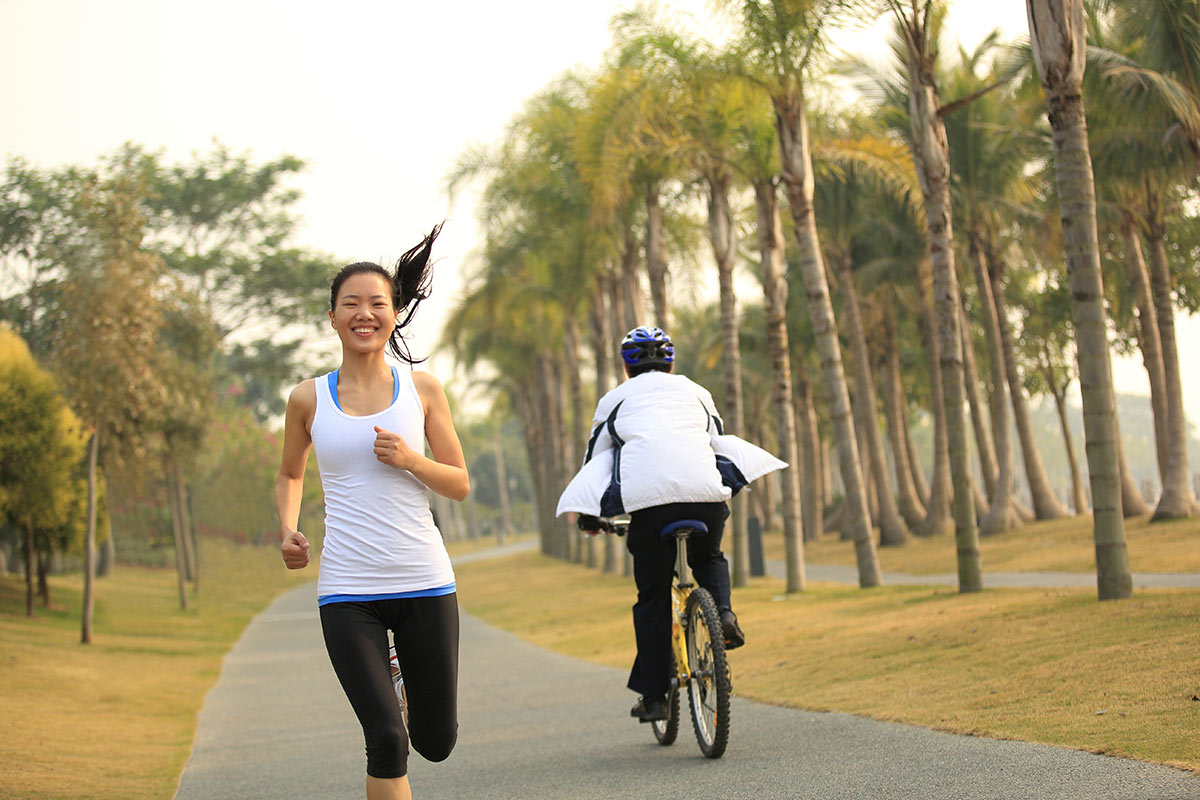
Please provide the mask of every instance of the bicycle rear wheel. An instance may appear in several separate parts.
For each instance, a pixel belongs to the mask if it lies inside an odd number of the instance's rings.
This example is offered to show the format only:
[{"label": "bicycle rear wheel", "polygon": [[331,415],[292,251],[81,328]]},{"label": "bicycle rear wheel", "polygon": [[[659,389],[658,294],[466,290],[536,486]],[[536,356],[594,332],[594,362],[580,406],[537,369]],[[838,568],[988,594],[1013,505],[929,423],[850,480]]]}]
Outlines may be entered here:
[{"label": "bicycle rear wheel", "polygon": [[667,692],[668,719],[663,721],[655,720],[651,724],[654,735],[658,743],[663,746],[670,746],[676,741],[679,728],[679,704],[678,671],[673,657],[672,662],[671,687]]},{"label": "bicycle rear wheel", "polygon": [[689,672],[688,692],[694,730],[702,753],[709,758],[718,758],[723,755],[728,741],[731,683],[720,620],[715,603],[708,591],[697,587],[688,597],[686,636]]}]

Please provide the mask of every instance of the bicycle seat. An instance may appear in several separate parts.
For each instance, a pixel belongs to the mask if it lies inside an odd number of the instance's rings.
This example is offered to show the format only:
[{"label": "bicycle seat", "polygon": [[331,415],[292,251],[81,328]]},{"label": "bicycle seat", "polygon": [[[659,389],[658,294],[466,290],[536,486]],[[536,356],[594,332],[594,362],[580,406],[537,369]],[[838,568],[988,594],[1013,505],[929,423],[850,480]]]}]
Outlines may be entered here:
[{"label": "bicycle seat", "polygon": [[694,533],[704,534],[708,533],[707,525],[702,521],[690,519],[683,519],[667,524],[660,533],[663,538],[674,536],[677,531],[681,529],[692,529]]}]

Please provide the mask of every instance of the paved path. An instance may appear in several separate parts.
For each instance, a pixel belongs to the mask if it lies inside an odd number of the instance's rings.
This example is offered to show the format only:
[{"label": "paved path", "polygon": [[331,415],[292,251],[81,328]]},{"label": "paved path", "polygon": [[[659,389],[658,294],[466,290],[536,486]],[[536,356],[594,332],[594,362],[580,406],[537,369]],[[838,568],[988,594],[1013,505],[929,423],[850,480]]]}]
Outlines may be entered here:
[{"label": "paved path", "polygon": [[[1078,798],[1093,800],[1200,800],[1200,777],[1169,768],[1040,745],[952,735],[832,713],[810,713],[734,699],[730,748],[720,761],[703,760],[688,729],[671,749],[656,746],[649,730],[626,716],[634,696],[624,688],[625,673],[545,651],[463,614],[459,744],[448,761],[434,765],[413,754],[410,779],[418,799],[509,800],[701,797],[764,800],[776,798],[968,800]],[[314,583],[285,593],[251,623],[231,651],[201,713],[193,752],[182,776],[176,800],[361,798],[364,763],[360,730],[324,654],[315,604]]]}]

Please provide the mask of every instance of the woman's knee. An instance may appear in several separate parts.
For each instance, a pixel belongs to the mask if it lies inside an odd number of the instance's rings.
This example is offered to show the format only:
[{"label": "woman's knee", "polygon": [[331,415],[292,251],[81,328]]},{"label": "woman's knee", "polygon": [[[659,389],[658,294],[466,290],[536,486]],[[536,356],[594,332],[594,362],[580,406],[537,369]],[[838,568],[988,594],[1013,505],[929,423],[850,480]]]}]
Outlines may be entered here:
[{"label": "woman's knee", "polygon": [[455,746],[457,738],[457,725],[453,729],[422,736],[415,732],[411,736],[412,746],[422,757],[431,762],[439,762],[448,758]]},{"label": "woman's knee", "polygon": [[367,772],[371,777],[383,779],[401,777],[407,773],[408,737],[401,722],[397,721],[373,727],[366,744]]}]

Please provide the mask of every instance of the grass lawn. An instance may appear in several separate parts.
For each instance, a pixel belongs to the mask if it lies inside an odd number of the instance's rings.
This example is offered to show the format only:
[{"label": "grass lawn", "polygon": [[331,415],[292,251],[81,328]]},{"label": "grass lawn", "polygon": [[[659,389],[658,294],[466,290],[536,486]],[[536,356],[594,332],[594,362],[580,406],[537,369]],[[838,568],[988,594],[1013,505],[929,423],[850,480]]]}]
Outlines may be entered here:
[{"label": "grass lawn", "polygon": [[222,659],[251,618],[281,591],[316,577],[314,571],[290,572],[283,567],[277,550],[203,540],[199,591],[186,611],[180,611],[174,571],[120,566],[97,582],[92,645],[80,645],[81,575],[51,576],[51,607],[37,606],[33,620],[25,617],[23,580],[15,576],[0,577],[0,661],[4,674],[0,705],[0,798],[88,798],[120,800],[172,797],[192,745],[198,713],[206,693],[219,676]]},{"label": "grass lawn", "polygon": [[[734,590],[735,606],[750,644],[730,654],[737,694],[760,701],[815,710],[836,710],[956,732],[1041,742],[1200,770],[1200,591],[1144,590],[1128,601],[1098,603],[1093,590],[992,590],[964,596],[946,587],[897,586],[869,590],[815,583],[804,594],[784,596],[782,581],[757,579],[748,587]],[[540,646],[625,670],[634,654],[630,607],[635,596],[632,580],[528,553],[464,565],[457,570],[460,599],[467,610]],[[518,579],[523,591],[511,590]]]},{"label": "grass lawn", "polygon": [[[1042,571],[1095,572],[1095,561],[1090,517],[1029,523],[1017,530],[980,538],[981,557],[986,581],[986,572]],[[1131,568],[1133,572],[1200,572],[1200,520],[1192,519],[1150,523],[1148,516],[1127,519],[1125,531]],[[879,548],[880,563],[885,571],[918,574],[956,573],[955,541],[952,532],[932,537],[912,537],[907,546]],[[836,533],[826,533],[817,542],[805,543],[805,561],[816,564],[855,565],[853,543],[841,541]],[[776,530],[763,536],[766,557],[782,560],[784,556],[783,536]]]}]

